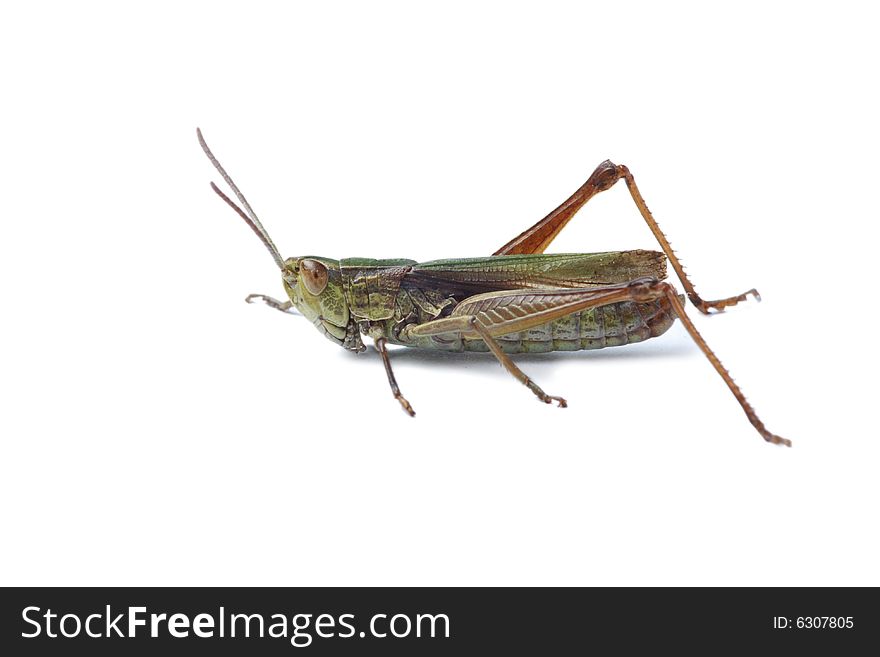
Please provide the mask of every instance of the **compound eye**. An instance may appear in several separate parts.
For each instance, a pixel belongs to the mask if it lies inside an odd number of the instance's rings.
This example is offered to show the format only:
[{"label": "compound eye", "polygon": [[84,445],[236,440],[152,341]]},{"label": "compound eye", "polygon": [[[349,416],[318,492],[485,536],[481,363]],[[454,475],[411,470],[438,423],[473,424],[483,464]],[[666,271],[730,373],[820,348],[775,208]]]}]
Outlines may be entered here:
[{"label": "compound eye", "polygon": [[304,259],[299,262],[300,275],[300,279],[303,285],[312,295],[316,296],[323,292],[328,283],[328,271],[325,265],[318,261],[310,259]]}]

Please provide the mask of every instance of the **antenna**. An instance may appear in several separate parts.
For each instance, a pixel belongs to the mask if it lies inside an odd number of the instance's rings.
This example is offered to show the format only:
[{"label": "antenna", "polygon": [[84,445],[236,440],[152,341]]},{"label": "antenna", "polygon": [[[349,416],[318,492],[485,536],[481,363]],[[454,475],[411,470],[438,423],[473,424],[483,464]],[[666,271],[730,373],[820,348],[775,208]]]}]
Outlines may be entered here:
[{"label": "antenna", "polygon": [[201,130],[197,127],[197,137],[202,148],[208,158],[234,193],[243,206],[244,210],[239,207],[212,182],[210,183],[213,190],[231,207],[235,210],[257,235],[269,251],[279,268],[284,270],[284,261],[278,250],[248,202],[237,186],[213,154],[204,139]]}]

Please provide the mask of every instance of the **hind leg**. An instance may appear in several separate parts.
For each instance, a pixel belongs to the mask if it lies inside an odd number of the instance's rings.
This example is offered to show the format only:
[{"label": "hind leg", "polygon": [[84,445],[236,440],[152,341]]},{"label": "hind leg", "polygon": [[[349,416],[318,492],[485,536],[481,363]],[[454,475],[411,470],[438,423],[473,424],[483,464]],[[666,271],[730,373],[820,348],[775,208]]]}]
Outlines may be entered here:
[{"label": "hind leg", "polygon": [[586,309],[626,301],[646,303],[665,298],[690,335],[732,393],[752,425],[767,442],[791,447],[791,442],[768,430],[720,360],[710,348],[686,313],[674,287],[667,282],[642,277],[629,283],[590,289],[515,290],[481,294],[462,301],[449,317],[434,320],[424,324],[407,326],[401,333],[401,338],[418,337],[456,333],[467,339],[481,338],[505,368],[532,391],[538,398],[547,403],[555,399],[561,407],[566,405],[564,399],[547,395],[505,355],[495,338],[509,333],[522,331]]},{"label": "hind leg", "polygon": [[568,199],[543,219],[510,241],[492,255],[527,254],[542,253],[583,205],[596,194],[610,188],[620,179],[624,180],[640,213],[670,262],[691,301],[702,313],[719,312],[744,300],[750,295],[760,301],[760,296],[755,288],[738,295],[722,299],[706,301],[699,296],[667,239],[649,210],[628,168],[624,165],[616,165],[607,159],[599,165],[587,181]]}]

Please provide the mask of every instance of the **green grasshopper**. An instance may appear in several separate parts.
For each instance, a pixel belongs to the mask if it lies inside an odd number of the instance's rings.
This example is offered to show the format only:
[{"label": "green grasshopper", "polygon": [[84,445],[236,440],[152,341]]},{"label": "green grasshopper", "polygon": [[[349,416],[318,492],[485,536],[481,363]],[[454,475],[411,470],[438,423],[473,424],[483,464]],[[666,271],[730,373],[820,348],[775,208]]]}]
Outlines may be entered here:
[{"label": "green grasshopper", "polygon": [[[249,204],[209,149],[199,129],[197,137],[204,152],[243,206],[239,207],[212,182],[210,187],[241,216],[263,243],[279,267],[288,301],[282,302],[266,295],[252,294],[245,301],[259,300],[283,312],[298,311],[328,339],[355,353],[366,350],[360,335],[369,336],[383,361],[393,395],[411,417],[416,413],[401,392],[392,369],[386,344],[434,350],[491,352],[508,372],[530,389],[542,402],[567,406],[564,398],[547,394],[513,362],[509,354],[594,349],[635,343],[663,334],[677,317],[732,392],[757,431],[770,443],[791,446],[791,442],[768,431],[733,379],[710,348],[684,310],[684,299],[665,278],[667,257],[693,305],[704,314],[716,313],[745,300],[749,295],[761,300],[756,289],[725,299],[705,301],[697,293],[666,238],[647,207],[628,168],[605,160],[573,195],[543,219],[507,243],[489,257],[439,260],[421,263],[412,260],[351,258],[338,260],[315,256],[283,258]],[[638,209],[663,251],[640,250],[582,254],[543,254],[548,246],[574,215],[594,195],[608,189],[623,178]]]}]

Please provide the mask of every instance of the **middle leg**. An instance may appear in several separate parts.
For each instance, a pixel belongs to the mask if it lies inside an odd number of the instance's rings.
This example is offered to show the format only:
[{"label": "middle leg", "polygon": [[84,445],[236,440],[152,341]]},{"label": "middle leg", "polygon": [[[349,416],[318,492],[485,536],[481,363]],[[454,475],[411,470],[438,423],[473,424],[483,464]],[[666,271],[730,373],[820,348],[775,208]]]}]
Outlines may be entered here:
[{"label": "middle leg", "polygon": [[389,355],[387,348],[387,340],[380,331],[371,331],[370,335],[373,340],[374,347],[381,356],[392,393],[395,399],[397,399],[403,409],[409,416],[414,417],[415,412],[408,400],[403,396],[397,383],[391,365]]},{"label": "middle leg", "polygon": [[508,331],[500,331],[494,326],[492,331],[484,325],[476,314],[463,314],[435,320],[421,325],[412,325],[405,328],[402,334],[403,339],[445,334],[459,334],[462,338],[481,339],[505,369],[533,392],[538,399],[548,404],[554,401],[561,407],[568,407],[565,398],[546,394],[540,386],[520,369],[503,349],[495,338],[496,335],[502,335]]},{"label": "middle leg", "polygon": [[471,316],[468,320],[469,325],[480,337],[507,371],[527,387],[542,401],[548,404],[555,400],[560,408],[567,408],[567,402],[564,398],[547,394],[527,375],[523,372],[503,350],[499,344],[491,334],[475,317]]}]

